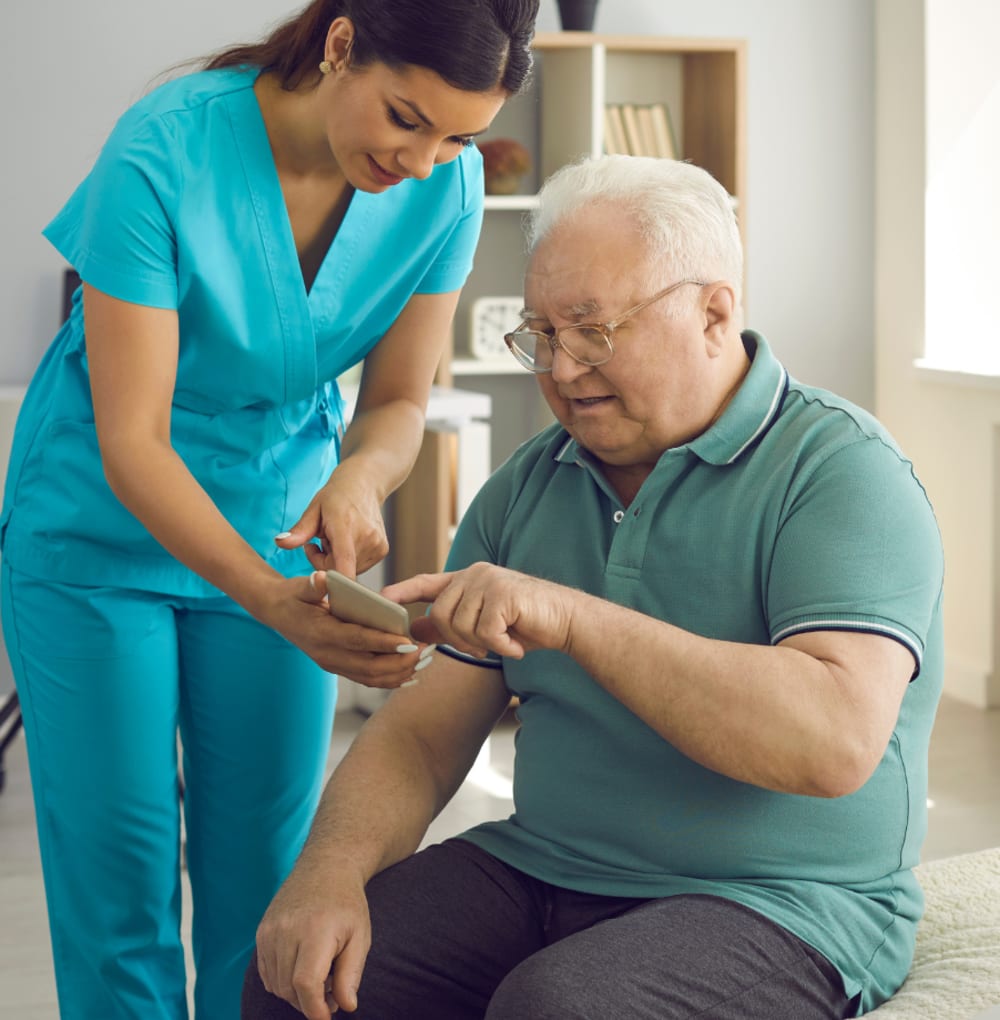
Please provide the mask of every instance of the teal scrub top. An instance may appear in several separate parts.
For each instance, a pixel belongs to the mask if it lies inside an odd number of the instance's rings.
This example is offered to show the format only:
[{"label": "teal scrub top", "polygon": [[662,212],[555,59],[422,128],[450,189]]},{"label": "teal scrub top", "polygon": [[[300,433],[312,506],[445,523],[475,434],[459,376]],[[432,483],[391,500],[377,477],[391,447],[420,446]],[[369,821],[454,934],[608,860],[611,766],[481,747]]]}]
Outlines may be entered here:
[{"label": "teal scrub top", "polygon": [[891,437],[871,416],[841,398],[791,380],[760,335],[748,331],[743,339],[753,359],[747,378],[716,423],[690,443],[665,451],[631,503],[624,507],[596,464],[557,424],[524,445],[493,475],[460,523],[447,569],[484,560],[569,585],[713,639],[768,645],[809,629],[850,629],[882,634],[906,645],[917,665],[884,757],[870,780],[852,795],[831,799],[778,793],[731,779],[692,762],[639,719],[564,654],[539,650],[501,664],[506,684],[520,699],[512,816],[465,832],[464,837],[519,869],[557,885],[605,895],[648,897],[697,892],[726,897],[759,911],[818,949],[840,970],[848,995],[869,1010],[895,991],[908,971],[923,900],[913,872],[926,830],[927,748],[942,679],[941,595],[943,566],[940,536],[925,492]]},{"label": "teal scrub top", "polygon": [[[483,183],[481,155],[472,146],[422,180],[406,180],[381,195],[356,192],[310,291],[305,289],[279,180],[253,85],[259,71],[241,68],[187,74],[152,91],[122,116],[88,175],[44,233],[86,283],[123,301],[178,311],[180,347],[171,425],[173,445],[224,515],[263,557],[288,576],[309,570],[303,553],[277,550],[272,537],[292,525],[336,466],[344,409],[335,379],[376,345],[413,294],[459,290],[470,270],[482,220]],[[215,594],[215,589],[167,554],[116,499],[105,482],[96,441],[87,370],[80,293],[30,385],[19,418],[11,454],[2,519],[4,560],[16,570],[77,584],[110,584],[189,595]]]}]

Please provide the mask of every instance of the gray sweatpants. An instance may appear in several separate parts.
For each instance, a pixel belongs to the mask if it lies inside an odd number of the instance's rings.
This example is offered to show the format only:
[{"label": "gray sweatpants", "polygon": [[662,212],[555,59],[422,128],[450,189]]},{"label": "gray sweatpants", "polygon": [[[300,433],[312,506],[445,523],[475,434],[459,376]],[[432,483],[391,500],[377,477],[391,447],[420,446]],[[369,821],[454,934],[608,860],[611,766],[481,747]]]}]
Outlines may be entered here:
[{"label": "gray sweatpants", "polygon": [[[359,992],[359,1007],[353,1020],[736,1020],[828,1020],[853,1015],[837,972],[819,952],[753,910],[719,897],[686,895],[651,900],[599,896],[560,888],[524,875],[464,840],[453,839],[426,849],[377,875],[368,885],[373,941]],[[253,962],[248,970],[243,993],[243,1020],[301,1020],[301,1014],[264,990]]]}]

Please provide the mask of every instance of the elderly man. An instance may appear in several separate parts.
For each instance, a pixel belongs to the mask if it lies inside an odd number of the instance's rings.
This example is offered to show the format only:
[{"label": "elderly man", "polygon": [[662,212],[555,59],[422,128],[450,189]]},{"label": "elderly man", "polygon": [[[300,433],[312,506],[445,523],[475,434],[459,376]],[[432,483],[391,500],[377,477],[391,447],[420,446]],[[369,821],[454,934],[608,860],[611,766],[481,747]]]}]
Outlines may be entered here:
[{"label": "elderly man", "polygon": [[[489,480],[459,529],[445,574],[414,577],[385,589],[397,602],[433,601],[415,633],[446,644],[416,685],[395,693],[365,727],[333,777],[300,861],[264,917],[244,992],[244,1017],[327,1017],[335,1006],[370,1020],[586,1018],[790,1018],[852,1017],[888,998],[906,975],[923,898],[912,873],[925,831],[927,746],[941,681],[941,546],[934,516],[910,463],[875,419],[840,398],[791,379],[761,335],[740,329],[741,249],[728,196],[704,170],[672,161],[608,156],[564,168],[545,185],[533,227],[523,323],[507,337],[513,354],[537,379],[558,421],[519,449]],[[512,694],[519,698],[513,815],[415,853],[430,821],[457,789]]]}]

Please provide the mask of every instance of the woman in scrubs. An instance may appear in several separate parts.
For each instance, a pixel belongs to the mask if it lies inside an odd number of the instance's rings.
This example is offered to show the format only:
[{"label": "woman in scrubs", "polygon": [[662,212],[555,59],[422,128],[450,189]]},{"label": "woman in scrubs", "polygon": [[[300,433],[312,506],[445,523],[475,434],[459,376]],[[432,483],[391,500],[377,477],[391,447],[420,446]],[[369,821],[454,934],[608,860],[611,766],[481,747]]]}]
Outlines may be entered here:
[{"label": "woman in scrubs", "polygon": [[[257,922],[298,853],[319,795],[331,732],[337,672],[374,687],[396,687],[414,674],[418,647],[332,618],[310,568],[360,573],[387,554],[380,506],[410,471],[419,447],[429,388],[475,248],[482,216],[483,166],[473,141],[527,77],[536,0],[316,0],[260,43],[222,52],[197,71],[160,86],[123,114],[90,173],[44,232],[84,281],[71,311],[29,386],[14,439],[2,516],[2,615],[25,723],[62,1020],[186,1017],[185,964],[180,934],[180,816],[177,793],[177,731],[183,744],[187,860],[192,888],[196,1014],[210,1020],[235,1018]],[[364,358],[357,412],[346,432],[336,377]]]}]

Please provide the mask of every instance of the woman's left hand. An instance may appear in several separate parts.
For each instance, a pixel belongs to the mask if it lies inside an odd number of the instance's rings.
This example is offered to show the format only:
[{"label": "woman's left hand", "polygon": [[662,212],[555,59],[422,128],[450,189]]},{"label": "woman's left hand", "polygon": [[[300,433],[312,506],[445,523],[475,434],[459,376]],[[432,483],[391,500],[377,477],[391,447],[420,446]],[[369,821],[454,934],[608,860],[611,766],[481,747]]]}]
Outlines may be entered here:
[{"label": "woman's left hand", "polygon": [[389,546],[379,496],[370,485],[352,475],[345,464],[341,464],[334,472],[330,480],[316,495],[300,518],[290,530],[276,537],[275,541],[281,548],[292,549],[302,547],[314,570],[335,570],[351,578],[355,578],[382,560],[388,552]]}]

